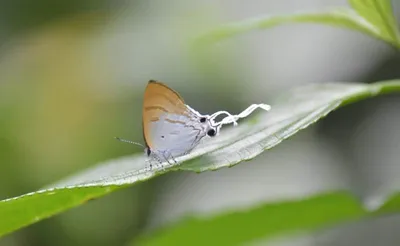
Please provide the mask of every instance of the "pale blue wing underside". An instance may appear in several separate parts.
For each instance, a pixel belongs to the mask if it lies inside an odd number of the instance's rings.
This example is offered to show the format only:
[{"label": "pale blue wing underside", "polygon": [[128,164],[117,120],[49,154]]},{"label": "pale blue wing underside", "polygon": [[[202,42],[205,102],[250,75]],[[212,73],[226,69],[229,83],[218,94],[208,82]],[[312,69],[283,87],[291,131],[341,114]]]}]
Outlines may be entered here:
[{"label": "pale blue wing underside", "polygon": [[194,115],[189,116],[167,113],[160,115],[159,120],[150,123],[149,139],[152,144],[151,149],[152,152],[162,159],[167,159],[177,157],[186,154],[199,144],[200,140],[206,135],[207,129],[206,125],[199,122],[199,118]]}]

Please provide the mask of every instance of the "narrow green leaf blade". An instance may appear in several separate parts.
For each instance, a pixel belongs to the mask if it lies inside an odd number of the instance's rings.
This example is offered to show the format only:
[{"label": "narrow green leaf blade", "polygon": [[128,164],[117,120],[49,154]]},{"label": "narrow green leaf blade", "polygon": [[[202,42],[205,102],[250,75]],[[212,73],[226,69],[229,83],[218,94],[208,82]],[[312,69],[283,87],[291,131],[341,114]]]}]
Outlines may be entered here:
[{"label": "narrow green leaf blade", "polygon": [[250,242],[261,239],[266,241],[276,236],[282,235],[284,233],[318,229],[322,227],[332,226],[338,223],[361,218],[366,214],[362,207],[354,198],[351,194],[344,192],[335,192],[333,193],[323,194],[305,199],[266,204],[247,210],[241,211],[229,212],[209,218],[194,217],[185,219],[175,224],[169,228],[161,229],[152,233],[143,236],[133,241],[132,245],[243,245]]},{"label": "narrow green leaf blade", "polygon": [[0,204],[0,236],[11,232],[17,229],[36,222],[76,206],[84,203],[89,200],[106,194],[115,189],[115,187],[110,186],[108,187],[97,187],[75,188],[74,190],[66,189],[62,189],[49,190],[27,194],[20,197],[1,201]]},{"label": "narrow green leaf blade", "polygon": [[90,199],[102,196],[120,187],[144,181],[169,171],[176,170],[188,170],[198,172],[217,169],[234,165],[244,160],[248,160],[260,154],[265,150],[275,146],[298,131],[307,127],[339,106],[349,103],[359,101],[365,98],[391,92],[400,91],[400,80],[394,80],[370,85],[343,83],[338,83],[303,86],[293,90],[281,97],[281,101],[274,104],[270,113],[263,112],[257,117],[239,122],[239,126],[228,129],[222,129],[221,135],[216,138],[209,139],[201,144],[190,154],[176,159],[185,163],[178,166],[165,163],[153,167],[150,171],[144,156],[125,157],[116,160],[112,160],[36,192],[13,198],[0,201],[0,236],[4,235],[20,228],[79,205]]},{"label": "narrow green leaf blade", "polygon": [[234,23],[228,24],[214,30],[199,38],[199,43],[209,43],[214,42],[246,32],[259,29],[265,29],[284,24],[293,23],[318,23],[353,29],[379,38],[379,31],[372,25],[351,9],[341,8],[325,12],[307,12],[294,14],[275,16],[267,16],[241,21]]},{"label": "narrow green leaf blade", "polygon": [[[208,45],[215,42],[254,30],[260,30],[291,23],[312,23],[329,25],[354,30],[387,42],[395,47],[400,48],[400,42],[391,34],[381,25],[377,25],[374,21],[377,17],[369,12],[363,16],[352,9],[341,8],[340,8],[325,12],[307,12],[294,14],[275,16],[266,16],[237,22],[224,25],[201,36],[196,40],[195,45],[197,46]],[[387,13],[388,16],[392,16],[392,13]]]}]

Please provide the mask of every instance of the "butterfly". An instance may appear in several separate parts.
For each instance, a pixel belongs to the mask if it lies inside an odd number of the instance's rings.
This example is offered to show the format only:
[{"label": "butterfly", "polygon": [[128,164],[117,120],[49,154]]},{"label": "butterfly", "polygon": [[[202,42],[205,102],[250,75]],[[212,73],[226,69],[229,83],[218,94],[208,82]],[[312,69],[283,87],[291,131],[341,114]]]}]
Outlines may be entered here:
[{"label": "butterfly", "polygon": [[[213,138],[219,134],[222,125],[229,124],[237,125],[237,120],[246,117],[256,109],[261,108],[267,111],[272,108],[266,104],[251,104],[248,108],[238,115],[233,115],[226,111],[219,111],[211,115],[203,115],[198,112],[185,103],[182,97],[175,91],[163,83],[155,80],[150,80],[147,85],[144,94],[142,116],[142,120],[143,136],[145,144],[145,152],[147,156],[161,163],[165,161],[174,163],[178,163],[174,158],[189,154],[200,142],[204,138],[209,137]],[[141,144],[128,140],[117,138],[118,140],[132,144],[141,145]],[[220,115],[226,115],[221,121],[216,122],[215,118]]]}]

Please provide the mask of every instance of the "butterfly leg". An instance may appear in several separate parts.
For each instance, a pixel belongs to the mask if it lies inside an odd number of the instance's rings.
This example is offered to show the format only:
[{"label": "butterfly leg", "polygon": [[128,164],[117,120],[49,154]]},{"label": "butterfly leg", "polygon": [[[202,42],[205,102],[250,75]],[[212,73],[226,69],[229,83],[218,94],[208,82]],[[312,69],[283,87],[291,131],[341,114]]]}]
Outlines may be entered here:
[{"label": "butterfly leg", "polygon": [[[166,162],[167,162],[170,166],[171,164],[169,159],[170,155],[167,151],[163,151],[165,152],[162,152],[163,157]],[[165,170],[165,165],[162,165],[162,163],[161,163],[161,167],[164,172]]]},{"label": "butterfly leg", "polygon": [[[165,152],[164,155],[164,157],[170,166],[173,166],[174,164],[176,165],[178,163],[174,157],[170,152]],[[165,170],[165,168],[162,169]]]},{"label": "butterfly leg", "polygon": [[171,157],[174,162],[174,164],[178,164],[178,163],[172,154]]},{"label": "butterfly leg", "polygon": [[153,159],[148,159],[145,167],[146,171],[151,171],[153,167],[152,160]]},{"label": "butterfly leg", "polygon": [[157,167],[158,163],[160,165],[162,165],[162,161],[159,155],[160,154],[164,155],[162,152],[157,154],[158,153],[152,152],[148,161],[149,163],[149,171],[153,170],[153,167]]},{"label": "butterfly leg", "polygon": [[174,157],[171,153],[169,153],[169,157],[172,161],[172,163],[168,162],[170,165],[177,164],[178,164],[178,163]]}]

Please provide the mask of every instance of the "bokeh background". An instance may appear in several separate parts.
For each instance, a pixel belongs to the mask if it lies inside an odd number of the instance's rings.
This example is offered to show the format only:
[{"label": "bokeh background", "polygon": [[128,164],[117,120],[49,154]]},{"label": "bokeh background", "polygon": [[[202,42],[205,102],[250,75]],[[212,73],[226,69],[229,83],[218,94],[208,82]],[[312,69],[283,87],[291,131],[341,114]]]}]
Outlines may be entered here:
[{"label": "bokeh background", "polygon": [[[139,148],[114,141],[115,135],[142,142],[141,123],[142,94],[148,79],[162,80],[179,92],[191,106],[204,114],[224,109],[237,113],[251,103],[268,102],[277,94],[299,84],[344,81],[370,82],[400,77],[400,54],[385,43],[351,31],[327,26],[307,24],[286,25],[268,30],[254,31],[205,47],[192,46],[195,38],[219,24],[265,15],[285,14],[301,10],[325,10],[331,7],[347,6],[346,0],[288,0],[276,1],[254,0],[243,1],[235,0],[152,0],[100,0],[40,1],[18,0],[0,2],[0,200],[30,192],[107,159],[143,151]],[[317,124],[255,159],[232,168],[199,174],[181,172],[169,174],[112,194],[33,225],[0,239],[0,245],[12,246],[47,245],[126,245],[143,232],[171,223],[188,214],[208,214],[220,211],[245,208],[270,201],[299,198],[319,192],[343,188],[351,190],[368,206],[375,206],[386,195],[400,187],[399,153],[400,149],[400,98],[396,96],[383,96],[352,105],[335,112]],[[294,238],[276,239],[275,245],[400,245],[400,217],[389,217],[360,222]],[[400,3],[393,1],[395,12],[400,13]]]}]

